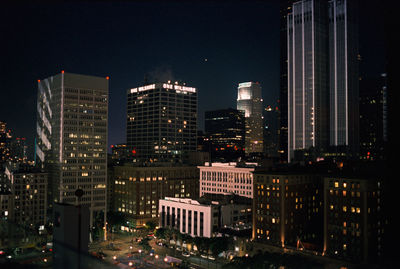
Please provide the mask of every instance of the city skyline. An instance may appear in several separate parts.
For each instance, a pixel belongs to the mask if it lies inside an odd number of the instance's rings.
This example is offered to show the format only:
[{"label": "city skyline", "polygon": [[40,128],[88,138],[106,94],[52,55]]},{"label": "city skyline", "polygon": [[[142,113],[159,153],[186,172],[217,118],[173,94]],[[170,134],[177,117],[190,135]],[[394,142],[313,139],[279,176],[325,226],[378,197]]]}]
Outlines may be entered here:
[{"label": "city skyline", "polygon": [[398,231],[393,208],[397,194],[394,166],[397,141],[393,139],[395,75],[391,65],[393,58],[388,21],[389,5],[369,0],[282,0],[220,1],[215,0],[161,1],[132,0],[123,2],[103,1],[92,3],[40,3],[26,5],[7,3],[0,19],[0,32],[4,38],[0,69],[0,264],[31,264],[40,267],[93,267],[97,262],[107,267],[118,265],[164,268],[167,264],[186,268],[193,264],[200,268],[253,268],[258,266],[294,268],[384,268],[396,264],[395,236]]},{"label": "city skyline", "polygon": [[[29,150],[29,156],[33,156],[35,108],[32,104],[37,94],[36,81],[63,71],[105,77],[110,76],[110,131],[108,145],[125,142],[126,89],[144,85],[145,76],[149,79],[178,80],[189,84],[198,89],[198,128],[204,130],[204,111],[236,107],[236,92],[238,83],[245,81],[259,81],[263,88],[263,97],[265,105],[276,105],[279,98],[279,1],[264,2],[252,1],[244,4],[236,1],[229,1],[222,3],[214,1],[189,1],[184,4],[152,1],[148,3],[137,1],[131,3],[63,4],[46,5],[42,3],[34,5],[5,4],[6,13],[2,20],[0,31],[7,37],[4,46],[0,76],[3,82],[0,114],[15,136],[26,137]],[[384,71],[384,62],[361,42],[360,51],[367,70],[361,70],[362,74],[378,75]],[[382,33],[382,23],[373,24],[363,17],[365,27],[375,34]],[[376,45],[383,47],[383,38],[378,36],[371,41]],[[372,4],[367,2],[362,8],[372,14]],[[366,35],[361,32],[360,39],[367,39]],[[12,109],[15,113],[6,113]]]}]

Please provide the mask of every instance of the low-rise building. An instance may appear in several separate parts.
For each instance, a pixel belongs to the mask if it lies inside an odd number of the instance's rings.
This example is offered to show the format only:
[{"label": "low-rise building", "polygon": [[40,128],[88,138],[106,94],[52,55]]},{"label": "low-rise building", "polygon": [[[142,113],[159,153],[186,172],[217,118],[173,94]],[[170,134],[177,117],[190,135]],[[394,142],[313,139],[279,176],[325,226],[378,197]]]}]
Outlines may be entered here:
[{"label": "low-rise building", "polygon": [[135,166],[131,164],[130,165],[116,166],[113,167],[113,175],[109,179],[109,188],[113,190],[110,194],[110,211],[123,213],[135,227],[141,226],[148,221],[153,221],[158,222],[158,211],[159,199],[170,197],[196,199],[199,193],[199,175],[197,167],[193,166]]},{"label": "low-rise building", "polygon": [[324,178],[324,252],[329,256],[359,262],[376,262],[382,257],[383,251],[383,240],[384,226],[382,204],[382,181],[376,178],[356,177],[346,177],[333,176]]},{"label": "low-rise building", "polygon": [[321,177],[312,173],[278,172],[273,172],[255,171],[254,176],[253,223],[253,239],[260,242],[283,247],[287,245],[298,248],[304,248],[317,250],[322,248],[322,227],[323,207]]},{"label": "low-rise building", "polygon": [[205,166],[197,166],[200,170],[200,197],[207,193],[214,194],[227,194],[231,193],[249,198],[253,198],[253,176],[252,172],[254,171],[256,164],[252,163],[239,164],[234,162],[230,163],[212,163],[210,166],[207,162]]},{"label": "low-rise building", "polygon": [[159,203],[160,227],[169,227],[178,230],[180,233],[187,234],[193,237],[214,237],[221,229],[232,228],[236,225],[250,224],[252,215],[251,208],[251,199],[233,195],[223,195],[219,194],[208,197],[204,197],[197,199],[187,199],[168,197],[164,199],[160,199]]}]

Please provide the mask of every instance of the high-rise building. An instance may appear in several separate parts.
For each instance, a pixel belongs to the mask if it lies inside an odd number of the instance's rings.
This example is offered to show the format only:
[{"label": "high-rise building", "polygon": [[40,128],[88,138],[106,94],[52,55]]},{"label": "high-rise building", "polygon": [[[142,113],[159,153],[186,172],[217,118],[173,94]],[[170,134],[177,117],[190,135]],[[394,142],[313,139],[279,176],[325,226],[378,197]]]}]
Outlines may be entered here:
[{"label": "high-rise building", "polygon": [[261,85],[257,82],[247,82],[238,84],[237,110],[245,110],[245,127],[246,131],[245,136],[245,151],[246,155],[258,154],[263,153],[263,107],[262,102],[263,104]]},{"label": "high-rise building", "polygon": [[274,107],[270,106],[265,107],[263,112],[264,118],[264,151],[267,157],[279,157],[279,133],[280,129],[279,122],[279,116],[280,112],[279,107]]},{"label": "high-rise building", "polygon": [[357,157],[359,144],[358,79],[358,36],[356,8],[354,1],[338,0],[325,1],[319,0],[302,0],[292,4],[291,11],[287,16],[288,94],[288,162],[293,159],[296,151],[312,151],[315,157],[319,157],[330,151],[343,152],[347,158]]},{"label": "high-rise building", "polygon": [[386,106],[387,102],[386,74],[384,72],[380,78],[365,77],[360,80],[360,155],[360,159],[373,161],[378,160],[385,160],[385,142],[387,142],[387,131],[386,124],[387,110]]},{"label": "high-rise building", "polygon": [[245,139],[245,111],[228,108],[229,109],[224,109],[205,112],[205,130],[210,153],[212,160],[220,159],[227,161],[234,161],[241,157],[244,157]]},{"label": "high-rise building", "polygon": [[280,66],[280,88],[279,109],[278,111],[280,124],[279,133],[279,149],[280,159],[283,161],[287,161],[288,157],[288,98],[288,61],[287,44],[288,40],[287,35],[287,14],[292,10],[292,5],[295,0],[280,0]]},{"label": "high-rise building", "polygon": [[78,199],[75,195],[76,189],[81,189],[85,192],[81,199],[81,204],[88,205],[90,209],[90,222],[92,223],[100,211],[105,211],[106,205],[107,159],[108,98],[108,78],[99,77],[68,73],[62,71],[61,73],[38,81],[37,128],[35,153],[36,163],[49,173],[49,204],[56,202],[72,204],[77,204]]},{"label": "high-rise building", "polygon": [[4,164],[6,161],[10,160],[11,156],[11,151],[10,146],[12,137],[11,134],[11,130],[7,130],[7,126],[6,122],[0,121],[0,164]]},{"label": "high-rise building", "polygon": [[329,67],[330,97],[330,145],[337,148],[336,152],[343,148],[351,158],[357,156],[359,149],[359,99],[358,37],[358,25],[355,1],[347,0],[332,0],[328,2],[329,30]]},{"label": "high-rise building", "polygon": [[326,150],[329,142],[329,93],[328,38],[328,26],[327,5],[326,1],[310,0],[306,0],[293,3],[291,11],[287,17],[287,22],[288,72],[288,162],[292,161],[295,150],[306,150],[313,148],[318,152]]},{"label": "high-rise building", "polygon": [[179,161],[187,158],[189,152],[196,151],[197,143],[197,92],[196,88],[180,85],[177,82],[173,84],[169,81],[165,83],[155,83],[127,90],[127,144],[138,161]]}]

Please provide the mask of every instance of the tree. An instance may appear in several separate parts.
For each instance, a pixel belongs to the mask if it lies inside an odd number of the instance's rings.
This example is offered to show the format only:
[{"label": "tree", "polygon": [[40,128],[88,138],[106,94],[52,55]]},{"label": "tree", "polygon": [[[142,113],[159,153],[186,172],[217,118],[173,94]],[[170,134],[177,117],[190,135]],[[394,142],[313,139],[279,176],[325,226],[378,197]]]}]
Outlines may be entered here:
[{"label": "tree", "polygon": [[147,251],[147,252],[151,250],[151,246],[149,244],[149,238],[144,238],[139,242],[139,246],[144,250]]}]

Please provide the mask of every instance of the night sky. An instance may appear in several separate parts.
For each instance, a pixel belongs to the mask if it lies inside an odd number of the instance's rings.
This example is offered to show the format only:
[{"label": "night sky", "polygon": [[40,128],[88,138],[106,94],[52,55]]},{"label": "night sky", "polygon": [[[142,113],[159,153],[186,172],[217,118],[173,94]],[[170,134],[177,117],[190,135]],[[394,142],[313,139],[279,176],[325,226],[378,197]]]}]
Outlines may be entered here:
[{"label": "night sky", "polygon": [[[0,120],[6,121],[15,136],[26,137],[31,148],[34,140],[36,113],[37,81],[56,74],[61,71],[106,77],[110,76],[109,144],[125,143],[126,93],[127,89],[143,85],[145,75],[150,78],[178,80],[198,89],[198,124],[200,129],[204,129],[204,111],[230,107],[236,107],[237,83],[256,80],[261,83],[265,105],[275,105],[279,96],[279,1],[127,1],[117,3],[106,2],[86,3],[64,3],[14,4],[8,2],[0,7]],[[374,62],[368,70],[373,75],[384,71],[383,56],[377,52],[376,46],[383,47],[383,42],[377,34],[382,33],[382,26],[367,15],[362,18],[364,28],[370,28],[367,36],[373,41],[365,42],[360,47],[364,63]],[[370,15],[375,14],[372,8]]]}]

